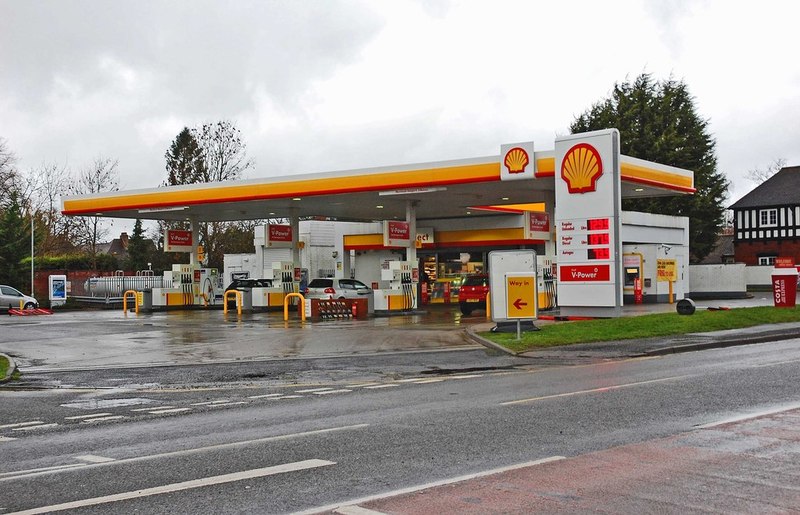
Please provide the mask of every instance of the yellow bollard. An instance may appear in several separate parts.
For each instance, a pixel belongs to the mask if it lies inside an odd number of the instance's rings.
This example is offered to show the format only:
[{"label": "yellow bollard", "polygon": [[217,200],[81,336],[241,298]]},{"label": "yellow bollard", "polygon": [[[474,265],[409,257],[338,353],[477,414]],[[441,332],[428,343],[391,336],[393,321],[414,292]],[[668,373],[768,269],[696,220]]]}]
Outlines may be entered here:
[{"label": "yellow bollard", "polygon": [[488,294],[487,292],[486,303],[486,319],[489,320],[491,319],[491,296],[490,291]]},{"label": "yellow bollard", "polygon": [[288,299],[292,297],[297,297],[300,299],[301,313],[301,319],[303,322],[306,321],[305,305],[305,299],[303,295],[299,293],[288,293],[284,298],[284,321],[288,321]]},{"label": "yellow bollard", "polygon": [[127,299],[129,295],[133,296],[135,307],[135,313],[138,314],[139,310],[138,296],[136,290],[128,290],[124,292],[123,299],[123,310],[127,315]]},{"label": "yellow bollard", "polygon": [[241,292],[237,290],[227,290],[224,295],[224,299],[223,310],[226,315],[228,311],[228,301],[230,294],[234,294],[236,301],[237,311],[237,315],[242,315],[242,305],[243,301]]}]

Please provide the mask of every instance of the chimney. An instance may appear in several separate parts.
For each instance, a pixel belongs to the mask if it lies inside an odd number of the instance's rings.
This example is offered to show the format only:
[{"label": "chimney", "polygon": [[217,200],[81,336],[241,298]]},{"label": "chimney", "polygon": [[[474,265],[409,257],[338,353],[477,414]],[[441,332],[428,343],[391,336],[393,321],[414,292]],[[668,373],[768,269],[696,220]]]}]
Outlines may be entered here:
[{"label": "chimney", "polygon": [[122,232],[120,236],[120,241],[123,248],[123,249],[127,249],[128,245],[129,237],[127,233],[128,232]]}]

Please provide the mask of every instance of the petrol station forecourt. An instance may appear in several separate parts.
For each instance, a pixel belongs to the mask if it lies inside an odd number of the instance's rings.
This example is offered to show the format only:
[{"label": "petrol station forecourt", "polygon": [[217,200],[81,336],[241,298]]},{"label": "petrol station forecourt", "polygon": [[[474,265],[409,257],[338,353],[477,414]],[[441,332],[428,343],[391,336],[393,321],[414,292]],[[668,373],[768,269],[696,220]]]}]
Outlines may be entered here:
[{"label": "petrol station forecourt", "polygon": [[[618,131],[611,129],[556,138],[554,150],[539,150],[532,141],[500,145],[500,155],[427,163],[376,167],[320,173],[302,173],[276,177],[100,193],[62,198],[63,215],[189,222],[191,235],[198,235],[198,224],[204,222],[283,218],[289,220],[282,237],[270,242],[270,226],[263,235],[266,246],[284,249],[283,271],[264,261],[265,278],[283,273],[283,295],[297,290],[301,263],[300,220],[321,217],[344,222],[379,223],[383,231],[347,235],[338,244],[343,251],[336,263],[335,277],[353,277],[375,288],[376,308],[390,312],[421,308],[417,286],[421,276],[420,256],[446,251],[479,254],[485,270],[486,256],[492,250],[531,249],[536,252],[538,270],[554,272],[560,313],[579,316],[619,317],[623,305],[634,301],[634,289],[647,302],[661,303],[684,298],[688,291],[688,218],[621,211],[622,198],[693,194],[695,177],[691,171],[620,155]],[[195,237],[182,250],[189,253],[189,264],[179,271],[187,282],[178,293],[199,296],[203,293],[197,284],[199,238]],[[675,277],[666,283],[656,279],[656,263],[668,262]]]}]

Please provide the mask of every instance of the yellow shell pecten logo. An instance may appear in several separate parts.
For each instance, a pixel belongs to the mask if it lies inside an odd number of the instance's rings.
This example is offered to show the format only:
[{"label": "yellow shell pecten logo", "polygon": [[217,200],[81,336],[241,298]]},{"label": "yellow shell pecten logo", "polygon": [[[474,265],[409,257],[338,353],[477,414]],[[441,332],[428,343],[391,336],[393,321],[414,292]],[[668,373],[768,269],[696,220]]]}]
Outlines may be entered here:
[{"label": "yellow shell pecten logo", "polygon": [[567,184],[569,193],[584,193],[596,191],[596,182],[603,172],[603,165],[599,153],[593,146],[586,143],[580,143],[573,146],[565,155],[561,167],[561,177]]},{"label": "yellow shell pecten logo", "polygon": [[525,150],[519,147],[514,147],[507,152],[504,159],[504,164],[510,174],[523,173],[530,162],[528,154]]}]

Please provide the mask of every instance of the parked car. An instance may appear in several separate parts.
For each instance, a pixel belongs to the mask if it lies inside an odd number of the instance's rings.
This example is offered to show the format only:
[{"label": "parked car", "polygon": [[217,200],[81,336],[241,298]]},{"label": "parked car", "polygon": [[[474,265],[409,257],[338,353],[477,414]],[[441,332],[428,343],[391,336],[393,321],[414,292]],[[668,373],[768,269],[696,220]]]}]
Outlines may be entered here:
[{"label": "parked car", "polygon": [[486,305],[487,295],[489,291],[489,277],[485,274],[474,274],[466,277],[462,283],[458,295],[460,309],[463,315],[468,316],[476,309],[486,309]]},{"label": "parked car", "polygon": [[360,281],[354,279],[340,278],[317,278],[310,281],[303,295],[308,299],[350,299],[367,298],[373,294],[373,290],[368,286]]},{"label": "parked car", "polygon": [[[271,288],[273,284],[271,279],[257,279],[245,278],[243,279],[234,279],[225,289],[225,293],[232,290],[244,291],[246,289],[250,289],[257,287]],[[233,297],[227,301],[229,308],[236,308],[236,302]]]},{"label": "parked car", "polygon": [[10,286],[4,285],[0,285],[0,308],[5,309],[20,309],[20,301],[22,301],[22,305],[24,309],[29,309],[38,308],[39,305],[37,300],[33,297],[24,294]]}]

